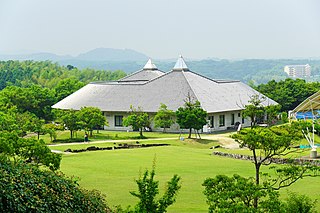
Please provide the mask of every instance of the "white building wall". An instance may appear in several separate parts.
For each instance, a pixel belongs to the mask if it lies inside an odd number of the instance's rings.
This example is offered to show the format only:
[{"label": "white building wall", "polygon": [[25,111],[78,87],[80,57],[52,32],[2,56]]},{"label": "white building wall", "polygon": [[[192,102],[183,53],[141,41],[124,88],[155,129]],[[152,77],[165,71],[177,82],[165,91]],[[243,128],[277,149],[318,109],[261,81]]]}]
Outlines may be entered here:
[{"label": "white building wall", "polygon": [[[250,126],[250,120],[245,118],[243,123],[242,120],[242,116],[241,111],[229,111],[231,112],[209,113],[208,116],[208,125],[205,125],[202,131],[203,132],[208,132],[208,133],[216,131],[220,131],[234,128],[236,123],[238,122],[244,127]],[[125,117],[129,114],[122,112],[104,112],[104,114],[109,124],[109,126],[105,126],[104,129],[107,130],[128,131],[132,131],[132,127],[123,127],[115,126],[115,116],[121,116]],[[190,130],[186,129],[180,129],[178,124],[174,123],[171,127],[166,129],[166,132],[187,132]],[[225,124],[222,126],[219,125],[219,119],[220,115],[224,115],[225,119]],[[163,128],[156,128],[154,127],[154,123],[152,121],[151,126],[152,131],[156,131],[161,132],[163,131]],[[209,121],[210,116],[214,116],[214,127],[212,128]],[[234,124],[231,124],[232,118],[232,114],[234,114]],[[155,114],[153,113],[152,114],[148,114],[152,120]]]}]

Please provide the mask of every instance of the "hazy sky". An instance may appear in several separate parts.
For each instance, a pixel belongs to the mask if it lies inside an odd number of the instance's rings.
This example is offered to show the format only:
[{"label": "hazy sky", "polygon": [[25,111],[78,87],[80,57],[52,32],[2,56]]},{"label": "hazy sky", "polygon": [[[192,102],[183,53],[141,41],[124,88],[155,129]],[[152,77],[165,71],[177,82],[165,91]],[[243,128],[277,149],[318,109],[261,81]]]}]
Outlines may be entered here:
[{"label": "hazy sky", "polygon": [[175,58],[181,53],[187,58],[207,58],[211,57],[226,58],[269,58],[320,57],[320,0],[315,0],[0,0],[0,54],[15,53],[23,51],[37,51],[76,55],[98,47],[121,48],[134,49],[156,59],[169,58]]}]

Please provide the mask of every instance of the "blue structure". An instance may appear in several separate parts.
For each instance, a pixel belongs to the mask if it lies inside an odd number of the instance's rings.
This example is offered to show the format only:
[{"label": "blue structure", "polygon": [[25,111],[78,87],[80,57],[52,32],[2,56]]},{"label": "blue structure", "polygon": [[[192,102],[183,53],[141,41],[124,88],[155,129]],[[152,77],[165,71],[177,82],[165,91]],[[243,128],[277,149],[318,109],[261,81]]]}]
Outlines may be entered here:
[{"label": "blue structure", "polygon": [[297,112],[296,115],[296,119],[316,119],[320,118],[320,112],[318,109],[316,112],[315,110],[313,114],[312,111],[304,112]]}]

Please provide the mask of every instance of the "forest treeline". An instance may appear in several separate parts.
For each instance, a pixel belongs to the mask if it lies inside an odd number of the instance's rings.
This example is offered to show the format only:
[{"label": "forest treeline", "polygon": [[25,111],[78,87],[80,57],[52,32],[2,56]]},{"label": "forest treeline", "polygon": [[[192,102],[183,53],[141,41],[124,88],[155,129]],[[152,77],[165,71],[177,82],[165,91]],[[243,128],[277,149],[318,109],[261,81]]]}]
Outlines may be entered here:
[{"label": "forest treeline", "polygon": [[88,68],[84,69],[79,69],[71,65],[62,66],[57,63],[53,63],[49,61],[0,61],[0,90],[5,88],[7,86],[11,86],[28,87],[34,84],[40,85],[47,88],[52,89],[62,80],[69,79],[73,79],[77,81],[81,82],[85,84],[94,81],[101,81],[116,80],[125,76],[127,74],[124,72],[119,70],[115,71],[97,70]]},{"label": "forest treeline", "polygon": [[[90,69],[79,69],[70,65],[64,66],[48,61],[0,61],[0,105],[5,106],[15,106],[23,111],[28,111],[46,120],[51,117],[50,111],[53,104],[79,89],[89,82],[96,81],[107,81],[120,79],[127,74],[122,71],[110,71]],[[308,97],[320,89],[320,82],[307,82],[301,79],[287,79],[281,80],[272,80],[265,84],[250,85],[260,92],[279,103],[281,106],[281,111],[286,111],[294,109],[300,103]]]}]

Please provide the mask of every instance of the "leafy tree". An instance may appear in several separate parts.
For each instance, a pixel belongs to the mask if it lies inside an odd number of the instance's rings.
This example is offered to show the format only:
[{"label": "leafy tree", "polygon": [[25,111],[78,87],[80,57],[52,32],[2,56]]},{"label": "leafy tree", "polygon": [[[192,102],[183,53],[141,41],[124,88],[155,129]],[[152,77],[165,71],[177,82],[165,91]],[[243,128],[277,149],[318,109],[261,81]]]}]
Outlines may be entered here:
[{"label": "leafy tree", "polygon": [[308,196],[304,195],[298,195],[300,194],[290,192],[285,204],[284,205],[285,212],[290,213],[313,213],[317,212],[314,207],[315,201],[312,201]]},{"label": "leafy tree", "polygon": [[159,182],[154,180],[155,173],[155,169],[153,168],[150,173],[147,169],[144,173],[143,176],[139,178],[136,182],[138,186],[138,192],[130,192],[130,194],[138,198],[139,200],[135,207],[133,211],[128,212],[134,212],[157,213],[162,213],[166,212],[168,207],[173,204],[176,200],[177,193],[181,187],[180,182],[179,184],[180,178],[178,175],[174,175],[171,180],[167,182],[167,186],[163,196],[156,201],[156,197],[159,193]]},{"label": "leafy tree", "polygon": [[59,130],[64,129],[60,128],[63,126],[53,123],[46,123],[48,124],[44,124],[43,128],[45,132],[46,133],[50,135],[51,142],[54,140],[52,139],[56,140],[57,136],[57,135],[56,131]]},{"label": "leafy tree", "polygon": [[265,97],[264,96],[260,97],[259,95],[253,95],[248,102],[250,103],[246,105],[245,104],[245,108],[242,112],[242,116],[245,117],[249,117],[251,121],[251,127],[256,126],[256,125],[258,122],[263,116],[265,112],[265,109],[263,104],[262,103],[265,99]]},{"label": "leafy tree", "polygon": [[56,97],[56,100],[59,101],[76,91],[82,87],[85,86],[85,83],[79,81],[74,78],[68,78],[60,81],[59,82],[54,88],[55,93]]},{"label": "leafy tree", "polygon": [[155,127],[159,127],[163,128],[163,132],[165,132],[165,129],[170,127],[174,122],[173,117],[174,119],[175,113],[173,111],[168,109],[166,105],[161,103],[160,107],[157,113],[154,118]]},{"label": "leafy tree", "polygon": [[[209,205],[209,210],[214,211],[218,209],[223,212],[227,205],[234,209],[241,208],[253,209],[248,212],[270,211],[264,208],[269,208],[270,201],[275,202],[278,198],[277,190],[287,187],[291,185],[300,179],[308,176],[313,177],[318,176],[319,168],[311,165],[299,165],[294,163],[290,163],[285,166],[278,167],[276,166],[269,167],[274,169],[274,178],[267,173],[263,174],[264,180],[261,184],[260,178],[261,174],[260,170],[262,165],[267,166],[273,163],[272,158],[279,158],[299,150],[292,148],[296,140],[300,140],[302,137],[300,123],[295,123],[279,126],[275,126],[267,128],[255,126],[258,116],[270,110],[262,106],[260,101],[257,97],[253,97],[251,104],[246,106],[245,112],[252,118],[252,124],[251,128],[242,129],[236,134],[231,135],[240,145],[240,147],[245,147],[252,151],[253,161],[255,169],[255,174],[254,181],[255,187],[251,188],[253,183],[251,180],[235,175],[232,179],[225,176],[218,176],[214,179],[207,179],[203,185],[206,187],[205,193],[207,197],[207,201]],[[282,212],[283,210],[283,205],[276,205],[277,212]],[[223,200],[216,200],[220,195]],[[235,188],[241,188],[242,190],[235,190]],[[250,189],[251,191],[244,190],[244,188]],[[282,208],[281,211],[277,207]]]},{"label": "leafy tree", "polygon": [[[295,124],[290,125],[276,126],[269,128],[256,127],[249,129],[242,129],[239,133],[232,136],[234,138],[240,143],[240,147],[246,147],[253,152],[253,161],[255,168],[255,181],[258,186],[260,183],[260,170],[262,165],[269,165],[273,162],[269,161],[275,157],[282,157],[298,150],[292,148],[296,139],[301,139],[301,135],[300,128]],[[317,169],[310,165],[304,165],[304,166],[292,164],[279,168],[274,166],[276,178],[266,180],[264,184],[266,184],[275,190],[290,186],[298,180],[306,176],[317,176]],[[258,199],[256,199],[254,204],[255,208],[258,206]]]},{"label": "leafy tree", "polygon": [[42,169],[33,165],[24,163],[20,161],[16,162],[0,159],[0,208],[1,212],[15,212],[19,213],[30,212],[90,212],[95,213],[110,212],[110,210],[107,206],[104,195],[96,191],[89,191],[80,187],[75,179],[69,178],[60,172],[54,172]]},{"label": "leafy tree", "polygon": [[8,113],[2,112],[0,110],[0,131],[13,131],[18,129],[19,128],[17,124],[14,115],[16,114],[12,113]]},{"label": "leafy tree", "polygon": [[142,138],[144,137],[142,131],[143,133],[143,128],[147,128],[150,127],[150,122],[148,114],[144,112],[143,111],[141,107],[138,107],[137,109],[132,106],[130,106],[130,111],[131,109],[130,115],[124,118],[123,121],[123,125],[126,126],[132,126],[133,130],[139,130],[140,137]]},{"label": "leafy tree", "polygon": [[192,100],[190,95],[189,94],[187,98],[185,101],[184,107],[179,107],[177,111],[176,112],[177,122],[182,129],[189,129],[189,134],[188,138],[191,138],[191,135],[192,129],[199,130],[203,128],[203,127],[207,122],[206,118],[207,116],[207,112],[201,108],[200,102],[199,101],[195,101],[195,102]]},{"label": "leafy tree", "polygon": [[125,76],[127,76],[125,72],[117,70],[112,72],[112,71],[89,69],[83,69],[81,70],[71,65],[65,67],[53,62],[47,61],[8,61],[0,61],[0,91],[8,86],[29,87],[34,84],[51,89],[55,87],[62,80],[71,78],[84,83],[88,83],[94,81],[99,81],[116,80]]},{"label": "leafy tree", "polygon": [[64,111],[63,112],[61,118],[63,124],[70,132],[70,137],[72,140],[75,131],[82,129],[82,126],[83,124],[79,118],[78,113],[77,111],[73,110],[66,110]]},{"label": "leafy tree", "polygon": [[99,108],[93,107],[82,107],[78,113],[77,111],[77,115],[79,119],[82,123],[82,127],[86,130],[90,132],[90,136],[92,136],[92,133],[94,128],[98,128],[102,126],[107,124],[107,121],[105,117]]},{"label": "leafy tree", "polygon": [[263,103],[266,99],[265,96],[261,96],[257,94],[256,95],[252,95],[249,101],[248,100],[249,104],[247,104],[242,112],[242,116],[245,117],[249,117],[251,122],[251,127],[255,126],[260,122],[265,120],[264,116],[267,116],[267,121],[268,125],[270,125],[274,124],[277,118],[278,113],[280,109],[280,105],[272,105],[264,106]]},{"label": "leafy tree", "polygon": [[32,133],[33,132],[37,134],[38,141],[40,137],[40,134],[45,134],[44,123],[45,125],[45,120],[43,119],[39,119],[38,117],[34,116],[33,115],[29,121],[29,127],[28,131],[29,129]]},{"label": "leafy tree", "polygon": [[[209,212],[281,212],[282,207],[279,198],[279,193],[273,190],[262,190],[262,187],[260,185],[256,185],[252,178],[245,178],[235,174],[232,178],[225,175],[218,175],[214,178],[207,178],[202,185],[205,187],[204,193],[207,198],[207,203],[209,206]],[[261,200],[259,208],[255,208],[253,204],[255,199],[259,199]]]},{"label": "leafy tree", "polygon": [[293,109],[297,106],[308,97],[316,92],[320,89],[320,82],[312,82],[308,83],[304,80],[300,79],[293,79],[287,78],[287,79],[277,82],[274,80],[267,82],[269,83],[257,85],[256,89],[263,94],[279,103],[282,111],[288,111]]},{"label": "leafy tree", "polygon": [[50,120],[52,119],[51,106],[55,103],[55,99],[53,93],[48,89],[37,85],[33,85],[28,88],[22,88],[14,86],[6,87],[4,90],[0,91],[0,106],[7,109],[16,108],[19,113],[29,112],[34,114],[41,119]]},{"label": "leafy tree", "polygon": [[56,170],[60,168],[61,155],[54,153],[48,148],[43,140],[37,140],[33,138],[20,138],[17,133],[12,132],[8,132],[2,131],[4,132],[0,132],[0,155],[5,158],[9,160],[13,159],[15,163],[20,160],[26,161],[35,164],[40,165],[44,165],[52,170]]}]

